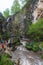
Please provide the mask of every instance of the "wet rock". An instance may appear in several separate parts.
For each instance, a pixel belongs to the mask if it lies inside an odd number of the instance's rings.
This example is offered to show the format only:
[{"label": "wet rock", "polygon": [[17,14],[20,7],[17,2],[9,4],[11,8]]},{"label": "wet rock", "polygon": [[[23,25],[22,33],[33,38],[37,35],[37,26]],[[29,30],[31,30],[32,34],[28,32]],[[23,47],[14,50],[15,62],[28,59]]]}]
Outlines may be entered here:
[{"label": "wet rock", "polygon": [[[23,45],[19,45],[21,46],[18,46],[16,50],[12,53],[12,60],[16,61],[16,65],[20,65],[18,64],[23,65],[43,65],[43,60],[40,59],[38,55],[34,52],[32,51],[28,51]],[[24,43],[24,42],[23,41],[23,43]],[[19,58],[20,58],[20,59],[19,60]],[[17,59],[18,59],[18,60],[17,61]]]}]

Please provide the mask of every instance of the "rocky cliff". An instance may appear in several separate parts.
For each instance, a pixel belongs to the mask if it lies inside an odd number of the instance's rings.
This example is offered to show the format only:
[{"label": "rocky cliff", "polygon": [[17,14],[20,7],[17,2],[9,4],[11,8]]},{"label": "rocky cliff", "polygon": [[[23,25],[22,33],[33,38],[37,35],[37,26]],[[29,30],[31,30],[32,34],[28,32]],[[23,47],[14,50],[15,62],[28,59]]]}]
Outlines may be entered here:
[{"label": "rocky cliff", "polygon": [[13,32],[17,29],[15,28],[19,28],[20,31],[23,35],[25,31],[26,33],[26,31],[31,24],[31,23],[35,23],[39,18],[43,18],[43,0],[29,0],[26,5],[22,8],[22,10],[11,17],[12,19],[13,17],[12,24],[13,30],[12,28]]},{"label": "rocky cliff", "polygon": [[39,18],[43,18],[43,0],[39,0],[37,3],[33,12],[33,18],[34,16],[33,23],[35,23]]}]

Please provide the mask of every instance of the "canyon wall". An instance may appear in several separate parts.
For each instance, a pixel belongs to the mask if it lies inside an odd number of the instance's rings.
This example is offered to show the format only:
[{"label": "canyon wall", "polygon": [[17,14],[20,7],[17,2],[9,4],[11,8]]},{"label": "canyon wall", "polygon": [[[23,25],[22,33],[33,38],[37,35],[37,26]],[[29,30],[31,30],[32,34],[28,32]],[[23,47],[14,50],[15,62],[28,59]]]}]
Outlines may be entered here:
[{"label": "canyon wall", "polygon": [[26,31],[32,23],[35,23],[38,19],[43,18],[43,0],[31,0],[29,1],[28,1],[26,5],[22,8],[20,12],[18,12],[12,16],[11,15],[12,21],[12,29],[13,33],[17,28],[20,30],[21,34],[25,34]]},{"label": "canyon wall", "polygon": [[33,18],[33,23],[35,23],[38,19],[43,18],[43,0],[39,0],[35,7],[34,12],[33,10],[33,14],[34,20]]}]

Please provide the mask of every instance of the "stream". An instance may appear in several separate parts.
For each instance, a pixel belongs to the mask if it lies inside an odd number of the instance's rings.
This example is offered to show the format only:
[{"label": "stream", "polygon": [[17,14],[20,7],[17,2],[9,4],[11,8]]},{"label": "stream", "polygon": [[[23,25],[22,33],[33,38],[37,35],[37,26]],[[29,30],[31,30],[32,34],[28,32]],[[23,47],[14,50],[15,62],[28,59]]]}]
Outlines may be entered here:
[{"label": "stream", "polygon": [[25,48],[25,43],[27,42],[24,41],[20,43],[24,44],[19,46],[18,46],[16,50],[13,52],[12,53],[12,60],[17,62],[19,58],[19,62],[20,61],[19,65],[43,65],[43,60],[41,60],[37,54],[32,51],[30,51]]}]

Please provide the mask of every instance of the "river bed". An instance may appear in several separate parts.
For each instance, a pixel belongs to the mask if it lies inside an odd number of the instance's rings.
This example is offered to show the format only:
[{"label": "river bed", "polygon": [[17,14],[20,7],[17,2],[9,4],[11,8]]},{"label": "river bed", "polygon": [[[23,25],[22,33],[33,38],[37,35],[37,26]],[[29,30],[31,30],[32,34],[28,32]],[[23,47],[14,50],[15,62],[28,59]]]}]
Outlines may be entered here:
[{"label": "river bed", "polygon": [[12,53],[12,60],[17,62],[19,59],[20,63],[19,65],[43,65],[43,59],[42,61],[38,55],[36,55],[38,54],[32,51],[27,50],[24,45],[25,42],[22,42],[23,45],[18,46],[16,50],[13,52]]}]

